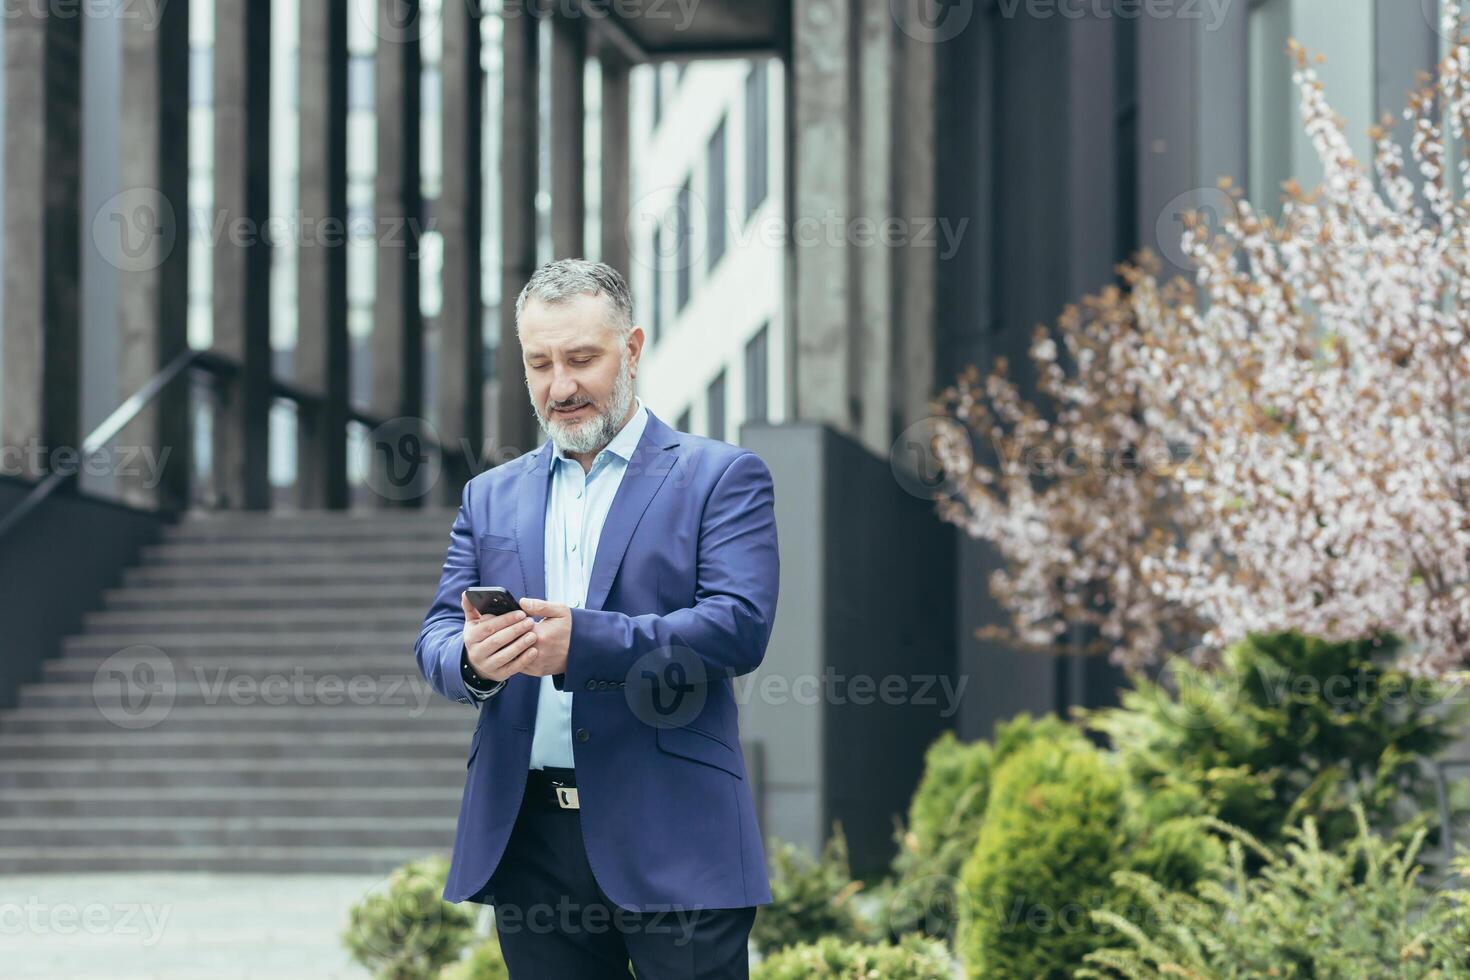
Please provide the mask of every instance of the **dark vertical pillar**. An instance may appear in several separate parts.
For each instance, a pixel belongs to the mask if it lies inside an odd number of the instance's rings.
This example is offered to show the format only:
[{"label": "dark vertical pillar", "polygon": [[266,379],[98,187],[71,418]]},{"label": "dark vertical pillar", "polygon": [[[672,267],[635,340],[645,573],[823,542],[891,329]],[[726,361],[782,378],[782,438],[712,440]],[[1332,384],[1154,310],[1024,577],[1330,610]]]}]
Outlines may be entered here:
[{"label": "dark vertical pillar", "polygon": [[251,0],[216,0],[214,60],[214,214],[226,232],[212,247],[214,349],[239,364],[239,369],[222,383],[214,429],[215,483],[225,506],[253,510],[271,507],[268,459],[269,417],[272,399],[269,295],[270,251],[263,234],[269,215],[270,124],[270,4]]},{"label": "dark vertical pillar", "polygon": [[[380,0],[376,83],[377,127],[376,215],[377,219],[376,294],[372,348],[373,390],[372,413],[385,420],[407,419],[393,428],[390,437],[371,447],[374,467],[408,467],[407,473],[419,472],[417,461],[398,458],[399,447],[416,454],[424,448],[419,433],[423,411],[423,331],[419,290],[419,235],[422,217],[420,154],[421,31],[414,26],[423,15],[416,0]],[[405,491],[378,497],[380,505],[421,505],[423,495]],[[389,473],[372,485],[382,487],[398,479]]]},{"label": "dark vertical pillar", "polygon": [[479,0],[466,0],[445,4],[443,64],[443,172],[442,197],[437,212],[444,245],[443,304],[440,319],[439,373],[440,435],[448,447],[467,447],[469,456],[446,452],[445,471],[438,483],[442,503],[455,505],[464,482],[472,476],[471,463],[479,458],[484,440],[483,401],[483,313],[481,248],[483,220],[482,149],[482,84]]},{"label": "dark vertical pillar", "polygon": [[[159,4],[152,18],[123,18],[121,153],[122,190],[92,224],[105,258],[119,269],[118,387],[126,399],[187,347],[188,234],[187,213],[189,52],[188,3]],[[125,502],[140,507],[181,508],[188,505],[190,440],[189,398],[186,385],[180,381],[144,409],[118,437],[117,444],[139,447],[155,454],[154,463],[118,472],[119,489]]]},{"label": "dark vertical pillar", "polygon": [[300,506],[307,509],[340,509],[348,507],[346,426],[348,421],[349,347],[347,324],[347,154],[348,0],[316,0],[301,4],[299,112],[300,131],[299,202],[313,232],[298,251],[298,336],[296,354],[296,380],[300,386],[320,399],[317,404],[298,406],[298,482]]},{"label": "dark vertical pillar", "polygon": [[[796,0],[792,5],[792,38],[786,144],[792,157],[790,194],[794,223],[823,228],[834,216],[854,216],[857,208],[858,93],[853,90],[857,52],[854,0]],[[843,235],[818,247],[786,246],[792,263],[794,297],[789,321],[794,340],[791,415],[803,421],[826,422],[843,433],[854,433],[858,419],[858,388],[853,372],[856,360],[853,349],[862,310],[855,280],[857,257]]]},{"label": "dark vertical pillar", "polygon": [[6,111],[4,353],[4,428],[0,444],[24,450],[19,460],[23,476],[39,479],[55,465],[73,466],[57,449],[76,450],[82,438],[80,412],[80,142],[82,17],[75,10],[68,16],[40,5],[27,5],[10,17],[5,30]]},{"label": "dark vertical pillar", "polygon": [[551,231],[554,258],[582,257],[585,250],[585,124],[584,71],[586,59],[585,19],[579,14],[568,14],[558,5],[553,5],[550,73],[551,95],[550,121],[551,203]]},{"label": "dark vertical pillar", "polygon": [[497,459],[530,451],[539,443],[538,428],[526,391],[521,349],[515,323],[515,301],[536,265],[536,197],[539,134],[537,83],[539,64],[537,41],[539,22],[533,6],[518,0],[502,0],[503,100],[501,123],[501,222],[502,259],[500,305],[500,334],[497,357],[498,400],[495,438]]},{"label": "dark vertical pillar", "polygon": [[631,281],[630,258],[627,225],[631,204],[630,187],[629,62],[614,51],[605,47],[600,57],[601,81],[601,249],[601,259]]}]

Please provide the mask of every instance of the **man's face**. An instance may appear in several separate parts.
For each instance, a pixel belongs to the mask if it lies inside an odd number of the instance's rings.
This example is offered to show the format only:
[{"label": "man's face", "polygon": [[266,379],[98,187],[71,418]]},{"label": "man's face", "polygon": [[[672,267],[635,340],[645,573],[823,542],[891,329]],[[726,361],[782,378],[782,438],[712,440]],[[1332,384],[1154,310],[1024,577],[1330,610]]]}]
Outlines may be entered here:
[{"label": "man's face", "polygon": [[641,328],[634,328],[626,344],[620,342],[618,331],[608,323],[609,301],[601,295],[581,295],[551,305],[534,298],[528,299],[521,316],[520,337],[529,395],[540,423],[558,446],[570,452],[591,452],[601,448],[618,430],[632,403],[632,384],[643,339]]}]

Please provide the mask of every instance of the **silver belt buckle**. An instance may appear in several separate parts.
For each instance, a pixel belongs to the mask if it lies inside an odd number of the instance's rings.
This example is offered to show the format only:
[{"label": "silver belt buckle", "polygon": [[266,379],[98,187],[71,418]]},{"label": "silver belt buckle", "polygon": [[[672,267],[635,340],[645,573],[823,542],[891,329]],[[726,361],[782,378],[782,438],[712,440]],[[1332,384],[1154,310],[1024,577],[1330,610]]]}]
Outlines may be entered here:
[{"label": "silver belt buckle", "polygon": [[580,809],[578,790],[574,787],[569,787],[558,786],[554,788],[560,809]]}]

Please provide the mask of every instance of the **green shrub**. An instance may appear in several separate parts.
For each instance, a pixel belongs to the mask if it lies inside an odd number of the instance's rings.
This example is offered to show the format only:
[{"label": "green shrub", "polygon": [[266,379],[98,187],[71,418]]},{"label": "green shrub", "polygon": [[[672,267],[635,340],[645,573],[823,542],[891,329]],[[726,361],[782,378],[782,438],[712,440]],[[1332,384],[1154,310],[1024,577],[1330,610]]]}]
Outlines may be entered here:
[{"label": "green shrub", "polygon": [[1464,728],[1467,710],[1438,682],[1412,679],[1390,666],[1397,644],[1392,640],[1332,644],[1290,633],[1253,637],[1229,647],[1216,670],[1173,660],[1174,692],[1139,676],[1122,696],[1122,707],[1087,712],[1085,724],[1107,735],[1128,769],[1143,804],[1157,820],[1187,814],[1215,816],[1271,844],[1280,843],[1286,829],[1311,814],[1329,848],[1354,837],[1351,802],[1361,798],[1372,826],[1405,843],[1433,812],[1434,786],[1422,763],[1453,741]]},{"label": "green shrub", "polygon": [[963,867],[962,882],[968,906],[962,913],[956,940],[970,976],[977,978],[1031,977],[1066,977],[1068,967],[1098,945],[1086,918],[1088,909],[1107,899],[1108,878],[1123,847],[1124,783],[1095,749],[1042,742],[1021,750],[996,771],[986,816],[973,853]]},{"label": "green shrub", "polygon": [[751,970],[751,980],[881,980],[952,980],[955,969],[943,944],[911,936],[896,945],[869,945],[843,942],[833,936],[789,947],[763,960]]},{"label": "green shrub", "polygon": [[[1406,845],[1383,839],[1371,830],[1364,807],[1354,806],[1357,834],[1338,853],[1326,848],[1313,817],[1288,830],[1286,846],[1274,851],[1238,828],[1210,821],[1231,837],[1218,880],[1205,881],[1193,893],[1172,889],[1133,871],[1115,874],[1115,885],[1136,895],[1146,914],[1125,918],[1108,909],[1093,912],[1094,922],[1123,936],[1124,946],[1091,952],[1076,976],[1098,978],[1196,978],[1200,980],[1245,980],[1260,977],[1424,980],[1470,978],[1470,896],[1452,891],[1431,896],[1415,883],[1420,868],[1413,862],[1424,834],[1417,832]],[[1246,851],[1258,853],[1264,865],[1257,876],[1247,869]]]},{"label": "green shrub", "polygon": [[497,939],[492,935],[489,939],[472,948],[466,957],[444,968],[439,975],[439,980],[509,980],[508,970],[503,958]]},{"label": "green shrub", "polygon": [[971,977],[989,980],[1024,977],[1069,980],[1085,955],[1117,939],[1093,923],[1089,914],[1096,909],[1127,910],[1130,897],[1113,885],[1114,871],[1145,869],[1183,887],[1192,886],[1211,867],[1221,850],[1198,818],[1185,817],[1154,824],[1139,812],[1123,771],[1110,756],[1080,738],[1038,740],[1016,752],[995,773],[988,807],[974,851],[962,869],[963,899],[957,945]]},{"label": "green shrub", "polygon": [[343,942],[355,961],[372,971],[379,980],[427,980],[436,976],[441,967],[456,960],[472,937],[474,914],[469,909],[443,901],[442,894],[448,871],[448,860],[440,855],[403,865],[391,873],[384,889],[371,893],[350,909]]},{"label": "green shrub", "polygon": [[907,827],[899,829],[892,878],[881,891],[882,926],[893,938],[915,930],[937,938],[952,939],[959,907],[954,893],[964,862],[974,850],[989,798],[991,775],[994,769],[1017,751],[1037,740],[1082,742],[1083,737],[1077,727],[1050,715],[1035,719],[1025,712],[997,726],[994,742],[963,742],[947,731],[927,749],[923,774],[910,804]]},{"label": "green shrub", "polygon": [[759,907],[749,938],[756,949],[766,955],[787,946],[831,936],[847,941],[867,941],[876,937],[876,928],[858,908],[855,899],[863,885],[851,877],[846,840],[839,826],[835,828],[819,859],[814,859],[798,846],[782,841],[774,842],[769,859],[773,902]]}]

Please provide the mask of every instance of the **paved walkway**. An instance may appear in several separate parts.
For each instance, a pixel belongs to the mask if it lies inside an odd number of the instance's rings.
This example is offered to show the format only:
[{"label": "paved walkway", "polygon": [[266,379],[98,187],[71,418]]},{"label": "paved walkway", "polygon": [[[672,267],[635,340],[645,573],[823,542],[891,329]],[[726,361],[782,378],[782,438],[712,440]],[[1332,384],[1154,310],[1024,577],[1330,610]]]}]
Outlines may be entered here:
[{"label": "paved walkway", "polygon": [[266,978],[270,980],[362,980],[370,975],[350,960],[340,940],[349,906],[380,885],[380,876],[167,874],[16,875],[0,878],[0,960],[5,978],[141,980],[193,980],[205,976],[227,980]]}]

